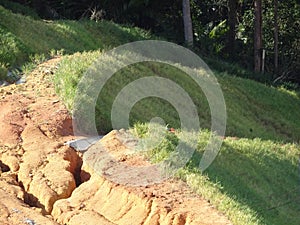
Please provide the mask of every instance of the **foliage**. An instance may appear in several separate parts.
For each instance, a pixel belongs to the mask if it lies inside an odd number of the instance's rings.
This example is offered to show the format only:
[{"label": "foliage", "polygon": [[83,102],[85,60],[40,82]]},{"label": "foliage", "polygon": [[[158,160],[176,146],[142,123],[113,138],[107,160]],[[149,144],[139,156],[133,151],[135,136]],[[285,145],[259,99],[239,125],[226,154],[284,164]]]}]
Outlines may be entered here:
[{"label": "foliage", "polygon": [[7,75],[8,70],[7,69],[5,66],[0,64],[0,82],[1,80],[5,80],[5,79]]},{"label": "foliage", "polygon": [[[278,10],[279,21],[279,72],[277,76],[284,81],[289,80],[295,82],[299,81],[299,73],[300,47],[299,42],[300,38],[298,30],[300,22],[300,4],[293,0],[288,1],[279,1],[279,12]],[[270,73],[274,73],[274,7],[273,0],[268,0],[263,2],[263,32],[264,48],[266,51],[266,71]],[[246,46],[250,46],[251,53],[246,50],[242,50],[246,52],[240,56],[247,54],[252,54],[253,34],[253,12],[249,5],[251,5],[250,1],[245,1],[245,10],[242,17],[242,21],[239,26],[239,37],[245,40]],[[277,78],[274,74],[273,81]],[[246,61],[245,57],[244,61]]]},{"label": "foliage", "polygon": [[[161,129],[165,130],[164,135],[164,137],[159,144],[152,149],[147,149],[144,153],[144,154],[151,162],[152,163],[157,163],[169,157],[171,152],[173,152],[178,144],[179,140],[177,136],[174,133],[170,132],[164,127],[158,124],[152,124],[152,126],[156,126],[157,129]],[[140,138],[148,138],[150,134],[149,131],[149,124],[145,123],[136,122],[131,129],[132,134]]]},{"label": "foliage", "polygon": [[35,10],[27,6],[21,5],[23,4],[16,3],[12,1],[4,0],[0,0],[0,5],[1,5],[5,8],[11,10],[13,13],[20,14],[31,17],[33,19],[40,19],[40,18]]},{"label": "foliage", "polygon": [[16,36],[11,33],[6,31],[0,26],[0,64],[8,68],[9,67],[15,64],[22,60],[26,53],[26,49],[24,45],[22,43]]},{"label": "foliage", "polygon": [[[53,18],[61,18],[78,19],[87,18],[99,21],[103,19],[112,20],[118,23],[129,24],[150,30],[156,34],[172,41],[182,44],[184,43],[184,38],[182,14],[182,0],[173,1],[169,0],[162,1],[156,0],[103,0],[99,1],[91,0],[84,1],[80,0],[73,1],[69,0],[59,0],[51,1],[43,0],[37,5],[25,0],[24,3],[36,8],[42,17],[49,18],[49,14],[55,12]],[[191,0],[191,9],[194,31],[195,47],[197,51],[206,56],[211,57],[218,57],[229,62],[234,62],[249,70],[253,70],[253,17],[253,1],[249,0],[237,1],[237,11],[235,17],[237,18],[236,31],[236,35],[234,43],[229,43],[229,0]],[[273,0],[267,0],[263,2],[263,30],[264,48],[266,52],[265,70],[267,74],[273,74],[272,78],[268,75],[269,81],[283,82],[285,81],[300,82],[299,74],[300,40],[298,29],[300,22],[300,6],[298,0],[279,1],[279,71],[275,75],[274,66],[274,7]],[[234,51],[232,46],[236,46]]]}]

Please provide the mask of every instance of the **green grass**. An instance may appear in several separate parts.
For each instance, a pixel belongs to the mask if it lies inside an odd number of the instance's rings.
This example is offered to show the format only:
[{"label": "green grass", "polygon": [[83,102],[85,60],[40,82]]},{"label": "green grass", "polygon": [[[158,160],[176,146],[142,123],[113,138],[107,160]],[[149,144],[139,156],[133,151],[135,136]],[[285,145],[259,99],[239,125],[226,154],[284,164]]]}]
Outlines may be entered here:
[{"label": "green grass", "polygon": [[[202,195],[220,210],[227,215],[234,224],[270,224],[274,225],[289,224],[295,224],[300,220],[299,195],[299,177],[297,164],[300,152],[299,142],[300,138],[300,102],[299,93],[279,87],[278,88],[267,86],[257,82],[246,79],[233,77],[225,73],[217,73],[217,77],[221,85],[225,98],[228,115],[226,137],[219,154],[214,162],[204,173],[200,172],[198,166],[203,152],[203,148],[207,143],[210,132],[204,129],[199,136],[198,148],[188,165],[178,172],[177,176],[186,181],[194,190]],[[111,130],[111,121],[110,114],[113,101],[122,88],[134,80],[147,76],[161,76],[174,80],[188,92],[197,106],[202,128],[210,128],[210,115],[208,105],[202,92],[197,91],[197,86],[187,75],[175,68],[167,65],[147,62],[133,65],[123,69],[115,74],[106,84],[98,97],[98,103],[96,107],[96,121],[100,132],[105,133]],[[78,82],[85,71],[102,52],[97,52],[88,52],[66,57],[62,61],[59,69],[55,76],[55,83],[58,91],[71,111],[74,106],[73,102]],[[161,116],[170,127],[180,128],[178,115],[175,109],[165,101],[154,98],[148,98],[140,101],[132,109],[130,116],[130,122],[137,135],[144,136],[147,131],[147,121],[156,116]],[[175,149],[178,142],[177,136],[169,133],[159,146],[145,154],[155,163],[164,159]],[[89,96],[83,96],[84,100],[89,101]]]},{"label": "green grass", "polygon": [[0,0],[0,5],[1,5],[5,8],[11,10],[13,13],[17,13],[26,16],[28,16],[34,19],[40,19],[40,18],[35,10],[31,8],[18,3],[6,0]]},{"label": "green grass", "polygon": [[[224,73],[217,73],[217,77],[222,89],[225,98],[228,116],[226,136],[233,136],[250,138],[254,138],[258,137],[262,139],[267,140],[290,142],[294,141],[299,142],[300,138],[300,99],[298,93],[281,88],[269,87],[260,83],[247,79],[232,77]],[[97,122],[99,130],[103,133],[110,131],[112,129],[111,124],[110,111],[115,98],[122,88],[134,80],[147,76],[158,76],[170,79],[181,85],[191,97],[198,108],[198,114],[202,128],[210,128],[210,113],[207,101],[203,93],[191,78],[179,70],[171,66],[148,62],[130,66],[116,73],[105,85],[98,98],[99,102],[96,108],[97,114]],[[73,108],[73,100],[76,93],[77,85],[84,72],[102,52],[87,52],[82,54],[77,54],[64,58],[60,68],[56,74],[55,79],[57,90],[67,104],[67,106],[71,111]],[[165,121],[169,125],[176,128],[180,127],[178,115],[174,108],[169,104],[162,100],[150,97],[137,103],[133,108],[130,119],[133,126],[135,122],[147,122],[156,115],[161,116]]]},{"label": "green grass", "polygon": [[29,61],[29,55],[42,54],[50,55],[51,52],[63,49],[65,54],[69,54],[84,51],[102,49],[108,49],[128,42],[150,38],[150,34],[148,32],[132,27],[121,26],[108,21],[102,21],[98,22],[90,21],[71,21],[67,20],[49,21],[34,19],[30,16],[25,16],[19,13],[13,13],[0,5],[0,71],[17,66]]},{"label": "green grass", "polygon": [[[199,163],[203,153],[204,148],[208,142],[210,132],[206,130],[202,130],[199,136],[197,148],[193,156],[185,168],[181,169],[177,172],[176,177],[181,178],[198,193],[206,198],[222,212],[229,217],[233,224],[256,225],[267,224],[276,225],[291,224],[295,225],[299,223],[300,215],[300,195],[298,163],[300,150],[300,146],[296,144],[289,144],[277,143],[273,141],[265,141],[258,138],[252,139],[245,138],[239,139],[230,137],[225,139],[218,156],[211,166],[207,170],[202,173],[199,169]],[[153,163],[159,162],[167,158],[176,147],[179,139],[176,135],[166,131],[167,133],[165,137],[158,146],[146,153],[146,154]],[[148,124],[136,124],[132,130],[133,133],[140,137],[147,137]]]},{"label": "green grass", "polygon": [[253,73],[253,71],[246,69],[235,63],[229,63],[225,61],[223,61],[219,59],[204,57],[203,60],[217,73],[226,73],[231,75],[232,76],[245,78],[257,81],[263,83],[268,84],[272,84],[273,79],[272,74],[267,74]]}]

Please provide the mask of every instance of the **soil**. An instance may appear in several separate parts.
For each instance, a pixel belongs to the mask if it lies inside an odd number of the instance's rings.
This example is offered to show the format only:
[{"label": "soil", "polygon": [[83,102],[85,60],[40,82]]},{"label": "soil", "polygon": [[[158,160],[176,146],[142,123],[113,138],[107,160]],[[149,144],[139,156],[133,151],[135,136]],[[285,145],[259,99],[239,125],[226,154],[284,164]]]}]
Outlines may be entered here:
[{"label": "soil", "polygon": [[[105,148],[123,168],[152,166],[149,162],[140,156],[131,156],[128,146],[117,138],[121,131],[112,131],[85,153],[80,153],[63,144],[67,141],[74,139],[72,127],[72,117],[60,99],[55,93],[51,80],[59,64],[60,58],[54,58],[38,66],[27,78],[26,84],[12,85],[0,88],[0,224],[40,224],[65,224],[69,225],[80,224],[120,224],[124,225],[147,224],[151,225],[158,224],[186,225],[191,224],[232,224],[227,218],[219,212],[206,200],[192,192],[186,184],[178,180],[172,179],[145,185],[128,186],[123,182],[116,182],[113,178],[116,173],[122,173],[118,167],[99,173],[96,168],[97,159],[101,156],[100,148]],[[134,177],[123,176],[123,181],[135,181]]]}]

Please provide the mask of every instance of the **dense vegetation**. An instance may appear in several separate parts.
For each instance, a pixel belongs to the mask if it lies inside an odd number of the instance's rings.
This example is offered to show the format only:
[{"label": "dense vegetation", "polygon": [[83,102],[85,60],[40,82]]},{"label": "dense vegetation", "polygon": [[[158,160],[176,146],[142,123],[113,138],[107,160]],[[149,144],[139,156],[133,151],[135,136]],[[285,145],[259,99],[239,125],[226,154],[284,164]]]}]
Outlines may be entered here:
[{"label": "dense vegetation", "polygon": [[[278,225],[287,224],[298,225],[300,218],[299,177],[298,164],[300,149],[300,96],[298,92],[285,89],[281,86],[275,87],[269,86],[247,79],[235,77],[239,75],[250,77],[252,73],[241,68],[224,62],[218,62],[209,58],[210,63],[221,85],[226,102],[228,118],[226,135],[220,152],[213,164],[204,172],[199,171],[198,165],[210,133],[210,115],[204,95],[200,92],[194,92],[198,89],[190,78],[180,71],[172,67],[156,63],[145,63],[134,65],[116,73],[103,89],[96,107],[98,128],[100,132],[107,132],[111,129],[110,114],[112,102],[119,90],[131,81],[143,76],[157,76],[156,71],[160,71],[159,76],[174,80],[188,92],[197,106],[198,112],[203,130],[199,134],[197,149],[189,163],[175,175],[184,180],[196,191],[207,199],[228,217],[235,224],[267,224]],[[131,41],[151,38],[149,33],[137,28],[123,26],[103,20],[98,22],[82,20],[78,21],[65,20],[49,21],[43,21],[30,9],[17,7],[13,4],[5,5],[19,14],[14,14],[10,11],[0,6],[0,39],[3,44],[0,47],[0,57],[3,69],[26,62],[29,58],[33,60],[39,58],[36,54],[54,55],[62,49],[66,55],[61,62],[58,70],[53,79],[58,93],[71,111],[75,108],[73,101],[78,83],[85,71],[104,50]],[[147,122],[154,116],[160,116],[172,127],[180,132],[178,117],[174,108],[165,102],[154,98],[146,98],[138,103],[132,110],[130,119],[132,132],[139,136],[147,136],[148,129]],[[155,163],[164,159],[175,149],[178,142],[178,133],[167,132],[165,138],[158,146],[147,153],[147,157]]]},{"label": "dense vegetation", "polygon": [[[189,0],[166,0],[162,1],[158,0],[58,0],[51,1],[44,0],[13,0],[25,5],[34,7],[42,18],[51,19],[82,19],[87,18],[99,21],[103,19],[112,20],[118,23],[129,24],[143,28],[180,44],[184,44],[184,29],[182,17],[184,13],[182,7],[183,2],[190,2],[194,41],[194,50],[205,56],[217,57],[230,62],[234,62],[252,71],[254,67],[254,42],[258,38],[255,32],[255,3],[261,3],[262,22],[261,26],[262,36],[262,43],[258,50],[261,59],[263,49],[266,50],[266,56],[264,70],[268,75],[268,81],[277,83],[283,81],[300,82],[300,35],[299,31],[300,21],[300,5],[298,0],[287,0],[283,1],[273,0]],[[258,72],[263,69],[261,64]],[[3,0],[0,2],[8,2]]]}]

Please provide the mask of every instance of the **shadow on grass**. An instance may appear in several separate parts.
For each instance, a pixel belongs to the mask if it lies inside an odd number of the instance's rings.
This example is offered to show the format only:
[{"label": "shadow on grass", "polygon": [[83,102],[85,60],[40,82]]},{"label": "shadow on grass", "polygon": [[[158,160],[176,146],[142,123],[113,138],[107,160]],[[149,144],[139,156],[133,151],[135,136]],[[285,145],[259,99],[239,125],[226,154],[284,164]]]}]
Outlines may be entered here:
[{"label": "shadow on grass", "polygon": [[[258,217],[266,224],[278,225],[287,224],[294,225],[299,224],[300,218],[300,181],[299,177],[300,169],[298,164],[299,159],[295,160],[290,160],[281,153],[271,152],[279,150],[275,148],[270,151],[268,150],[257,151],[251,149],[251,146],[247,147],[242,150],[233,144],[225,142],[219,155],[213,163],[203,174],[208,176],[210,181],[214,183],[219,183],[222,187],[221,192],[242,205],[245,205],[257,213]],[[188,167],[190,171],[195,171],[198,167],[202,154],[196,150]],[[201,187],[192,187],[196,189],[201,189]]]},{"label": "shadow on grass", "polygon": [[119,25],[109,21],[101,21],[97,23],[94,21],[85,20],[79,21],[64,20],[52,21],[40,20],[18,14],[14,14],[10,11],[0,6],[0,26],[1,30],[0,37],[6,39],[6,35],[10,34],[9,43],[6,43],[6,48],[9,49],[0,61],[3,65],[15,66],[14,64],[20,64],[28,61],[30,55],[37,54],[49,54],[50,51],[63,49],[68,55],[76,52],[81,52],[102,49],[108,49],[130,42],[140,40],[149,39],[150,35],[146,32],[140,29],[132,27]]}]

